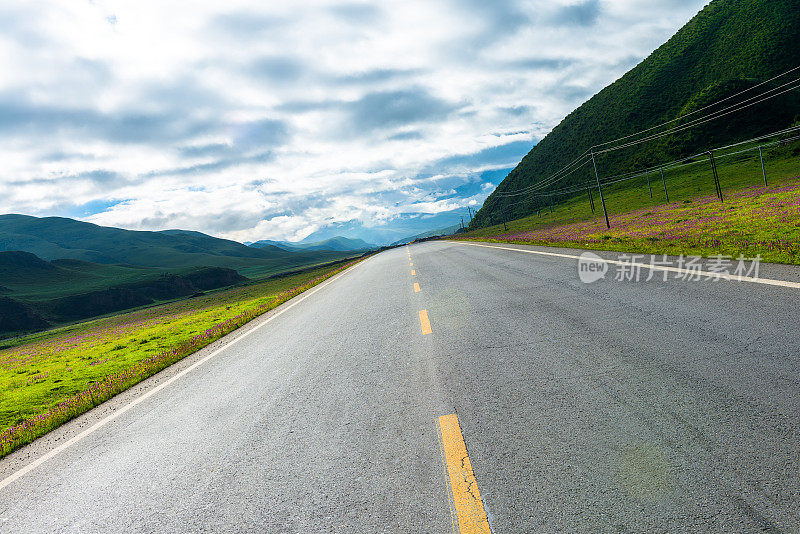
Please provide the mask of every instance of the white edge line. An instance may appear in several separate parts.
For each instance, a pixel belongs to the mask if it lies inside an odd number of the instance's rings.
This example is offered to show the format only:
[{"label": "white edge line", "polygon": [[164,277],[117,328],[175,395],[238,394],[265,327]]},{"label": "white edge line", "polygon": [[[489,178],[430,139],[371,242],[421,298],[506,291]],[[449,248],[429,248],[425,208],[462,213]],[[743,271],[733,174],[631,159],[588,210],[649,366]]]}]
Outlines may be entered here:
[{"label": "white edge line", "polygon": [[[632,266],[639,268],[646,268],[657,271],[664,271],[695,275],[705,276],[709,278],[733,281],[754,283],[800,289],[800,283],[766,278],[758,278],[746,276],[737,276],[721,273],[714,273],[702,270],[684,269],[676,267],[660,266],[642,263],[603,259],[607,263],[618,265]],[[453,241],[451,242],[462,244],[481,247],[498,249],[549,256],[573,259],[580,259],[580,256],[560,253],[556,253],[483,244],[473,243],[461,241]]]},{"label": "white edge line", "polygon": [[[364,264],[362,261],[307,291],[290,300],[287,306],[275,313],[259,324],[185,369],[169,379],[143,394],[70,439],[0,481],[0,490],[12,483],[79,441],[96,431],[134,407],[184,376],[220,353],[237,343],[306,299],[329,284],[333,282],[359,265]],[[235,330],[228,335],[234,334]]]}]

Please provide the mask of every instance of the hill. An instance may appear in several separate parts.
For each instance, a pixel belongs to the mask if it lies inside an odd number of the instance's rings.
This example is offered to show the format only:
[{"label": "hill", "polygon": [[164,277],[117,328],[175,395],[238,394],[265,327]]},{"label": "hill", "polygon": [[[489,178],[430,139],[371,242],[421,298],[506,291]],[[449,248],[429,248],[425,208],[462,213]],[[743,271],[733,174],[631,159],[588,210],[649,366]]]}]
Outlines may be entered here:
[{"label": "hill", "polygon": [[262,240],[250,244],[249,247],[259,248],[263,248],[271,246],[277,247],[287,251],[359,251],[375,249],[376,245],[371,244],[361,239],[349,238],[337,236],[321,241],[307,242],[303,241],[297,242]]},{"label": "hill", "polygon": [[235,269],[249,276],[272,274],[294,268],[340,259],[345,255],[341,252],[309,251],[289,251],[273,246],[253,248],[234,241],[212,237],[198,232],[180,230],[154,231],[135,231],[105,227],[61,217],[47,217],[41,218],[23,215],[0,215],[0,251],[23,251],[31,253],[44,260],[67,259],[108,265],[117,264],[174,269],[203,266]]},{"label": "hill", "polygon": [[234,270],[220,267],[193,267],[171,271],[155,268],[98,264],[76,260],[55,260],[48,262],[28,252],[8,251],[0,253],[0,277],[5,283],[3,295],[0,299],[0,334],[37,330],[55,324],[102,315],[126,309],[198,294],[205,291],[233,285],[247,280]]},{"label": "hill", "polygon": [[[800,0],[714,0],[664,44],[638,65],[571,113],[530,151],[488,198],[469,227],[476,228],[490,225],[490,214],[504,211],[510,220],[535,212],[537,200],[530,196],[503,198],[501,193],[516,191],[540,182],[561,169],[594,145],[622,137],[685,115],[711,104],[706,114],[798,77],[797,73],[770,83],[740,97],[734,97],[718,107],[713,104],[796,67],[800,56]],[[598,160],[600,176],[610,176],[681,157],[725,143],[735,142],[780,129],[794,122],[800,113],[800,97],[797,90],[685,132],[605,155]],[[582,184],[595,178],[590,164],[558,183],[562,186]]]}]

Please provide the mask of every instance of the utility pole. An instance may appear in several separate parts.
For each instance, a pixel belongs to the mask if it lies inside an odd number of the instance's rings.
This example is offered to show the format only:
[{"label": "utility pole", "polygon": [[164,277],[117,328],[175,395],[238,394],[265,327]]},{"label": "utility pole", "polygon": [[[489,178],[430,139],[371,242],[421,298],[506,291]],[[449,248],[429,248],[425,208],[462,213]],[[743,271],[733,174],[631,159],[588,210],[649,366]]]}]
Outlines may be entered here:
[{"label": "utility pole", "polygon": [[666,202],[669,202],[669,198],[666,185],[664,176],[663,167],[660,167],[660,172],[664,189],[666,200]]},{"label": "utility pole", "polygon": [[553,210],[553,205],[552,194],[549,194],[548,197],[549,199],[550,213],[552,216]]},{"label": "utility pole", "polygon": [[503,220],[504,230],[507,231],[506,219],[506,215],[505,210],[501,208],[501,212],[503,217]]},{"label": "utility pole", "polygon": [[465,229],[464,225],[463,216],[461,216],[461,229],[463,230]]},{"label": "utility pole", "polygon": [[591,189],[587,180],[586,185],[586,189],[592,213],[595,213],[595,208],[592,195],[591,193]]},{"label": "utility pole", "polygon": [[608,228],[610,228],[610,224],[605,203],[601,183],[600,181],[594,154],[592,149],[591,154],[598,188],[601,201],[603,208],[606,223]]},{"label": "utility pole", "polygon": [[759,145],[759,152],[761,164],[763,178],[764,182],[764,186],[767,187],[767,177],[765,169],[764,159],[761,145]]},{"label": "utility pole", "polygon": [[649,177],[649,170],[650,169],[646,170],[646,174],[649,191],[650,196],[651,200],[653,198],[653,194],[651,184]]},{"label": "utility pole", "polygon": [[712,166],[713,175],[716,189],[717,195],[720,201],[724,203],[723,195],[722,194],[721,187],[715,162],[713,155],[713,151],[709,149],[708,153],[710,157],[710,161]]}]

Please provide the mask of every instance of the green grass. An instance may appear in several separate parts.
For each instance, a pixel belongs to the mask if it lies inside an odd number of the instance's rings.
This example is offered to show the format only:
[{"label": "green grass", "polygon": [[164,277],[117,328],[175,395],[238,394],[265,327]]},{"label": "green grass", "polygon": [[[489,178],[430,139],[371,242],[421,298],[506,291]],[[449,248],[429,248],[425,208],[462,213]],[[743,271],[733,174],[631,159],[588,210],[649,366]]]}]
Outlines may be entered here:
[{"label": "green grass", "polygon": [[273,279],[242,287],[214,292],[198,297],[77,324],[6,341],[0,352],[0,456],[8,453],[206,345],[354,263],[330,265],[294,275]]},{"label": "green grass", "polygon": [[725,203],[716,200],[711,172],[706,162],[666,174],[666,183],[670,199],[667,204],[659,175],[652,176],[653,200],[649,195],[646,179],[617,184],[604,190],[612,228],[606,228],[599,199],[595,194],[596,214],[591,213],[587,195],[574,197],[556,205],[551,215],[549,211],[507,223],[507,230],[500,224],[462,234],[458,238],[635,252],[701,255],[706,256],[718,254],[753,257],[759,253],[764,261],[800,264],[800,159],[773,151],[765,153],[769,187],[764,188],[759,159],[753,157],[737,160],[725,159],[720,161],[719,172]]}]

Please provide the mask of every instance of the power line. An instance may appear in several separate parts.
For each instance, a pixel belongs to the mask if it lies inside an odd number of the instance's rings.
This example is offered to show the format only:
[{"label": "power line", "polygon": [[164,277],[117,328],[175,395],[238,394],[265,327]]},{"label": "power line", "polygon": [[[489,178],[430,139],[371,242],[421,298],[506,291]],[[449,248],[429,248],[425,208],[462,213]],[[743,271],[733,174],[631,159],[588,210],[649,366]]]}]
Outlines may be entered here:
[{"label": "power line", "polygon": [[756,88],[771,82],[777,79],[800,69],[800,65],[744,90],[708,105],[655,126],[606,142],[594,145],[592,148],[596,148],[610,144],[630,138],[667,125],[692,115],[700,112],[743,94]]},{"label": "power line", "polygon": [[[658,125],[624,136],[614,140],[594,145],[588,149],[561,169],[548,177],[522,189],[509,191],[498,191],[497,196],[501,198],[523,195],[529,192],[542,189],[568,176],[588,163],[588,159],[576,169],[566,172],[596,148],[634,137],[680,120],[720,104],[764,85],[800,69],[800,65],[728,97]],[[717,111],[710,113],[679,126],[626,144],[596,152],[596,154],[606,153],[682,131],[694,127],[752,106],[785,93],[800,86],[793,87],[743,106],[741,105],[800,81],[799,77],[784,84]]]},{"label": "power line", "polygon": [[734,113],[778,96],[795,89],[800,88],[800,84],[794,86],[779,92],[743,106],[741,104],[745,103],[788,85],[800,82],[800,77],[781,86],[775,88],[723,109],[693,120],[686,124],[675,127],[669,130],[618,146],[596,152],[596,154],[608,153],[662,137],[688,129]]},{"label": "power line", "polygon": [[[677,159],[654,166],[648,167],[647,169],[606,177],[600,180],[603,186],[610,185],[645,176],[646,172],[654,172],[661,169],[668,170],[676,169],[709,161],[705,156],[708,151]],[[800,126],[795,126],[752,138],[747,140],[713,149],[715,152],[732,148],[750,143],[754,143],[777,136],[800,131]],[[585,184],[569,186],[560,189],[550,190],[546,193],[533,195],[533,198],[541,198],[552,195],[563,195],[585,191]],[[715,156],[718,160],[759,149],[755,146]],[[763,144],[759,146],[768,147],[790,142],[794,140],[800,139],[800,134],[786,139],[782,139]],[[527,202],[527,199],[505,206],[510,207]]]}]

